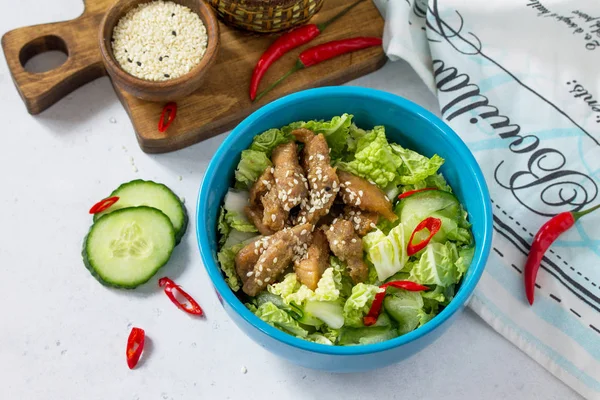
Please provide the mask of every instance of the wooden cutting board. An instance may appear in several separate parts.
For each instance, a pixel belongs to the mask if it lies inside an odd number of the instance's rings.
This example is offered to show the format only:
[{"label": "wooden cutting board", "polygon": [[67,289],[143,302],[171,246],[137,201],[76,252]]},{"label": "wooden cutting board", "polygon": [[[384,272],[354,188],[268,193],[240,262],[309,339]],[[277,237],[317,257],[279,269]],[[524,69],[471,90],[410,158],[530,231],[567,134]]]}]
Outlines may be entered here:
[{"label": "wooden cutting board", "polygon": [[[238,30],[220,23],[221,39],[217,60],[208,73],[202,88],[185,99],[178,101],[177,117],[166,133],[160,133],[157,128],[158,120],[164,104],[139,100],[113,84],[115,90],[131,119],[142,150],[149,153],[162,153],[176,150],[209,138],[232,128],[251,113],[270,101],[291,93],[313,87],[341,84],[376,70],[384,65],[386,58],[382,48],[371,48],[348,54],[296,73],[276,89],[258,102],[252,103],[248,96],[249,81],[256,61],[274,39],[274,35],[260,35]],[[2,45],[14,82],[30,113],[39,113],[82,85],[106,74],[100,54],[98,39],[100,20],[115,0],[84,0],[85,10],[81,16],[71,21],[20,28],[6,33],[2,39]],[[358,36],[382,36],[384,21],[371,0],[365,0],[334,24],[310,44],[314,45],[328,41]],[[68,54],[67,61],[58,68],[42,73],[29,73],[22,66],[33,56],[48,50],[59,50]],[[287,54],[272,67],[263,79],[262,89],[292,68],[299,54],[306,46]],[[322,9],[311,21],[317,23],[327,20],[349,4],[349,0],[326,0]]]}]

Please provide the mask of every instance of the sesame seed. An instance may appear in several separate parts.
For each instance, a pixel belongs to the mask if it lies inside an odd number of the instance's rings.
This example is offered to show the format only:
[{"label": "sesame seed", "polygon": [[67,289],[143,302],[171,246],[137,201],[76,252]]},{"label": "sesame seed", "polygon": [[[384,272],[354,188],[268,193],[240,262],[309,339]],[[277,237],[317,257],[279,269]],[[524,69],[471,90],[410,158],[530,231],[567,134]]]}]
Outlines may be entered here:
[{"label": "sesame seed", "polygon": [[276,215],[274,214],[271,215],[271,219],[274,223],[276,220]]},{"label": "sesame seed", "polygon": [[338,220],[338,218],[335,218],[332,222],[332,224],[336,224],[336,223]]},{"label": "sesame seed", "polygon": [[272,168],[270,170],[271,174],[274,174],[275,170],[276,169]]},{"label": "sesame seed", "polygon": [[255,255],[258,255],[259,253],[257,249],[255,249],[254,252]]},{"label": "sesame seed", "polygon": [[312,161],[314,157],[314,156],[311,155],[309,158],[309,161]]},{"label": "sesame seed", "polygon": [[371,221],[370,226],[371,228],[375,229],[378,227],[373,223]]},{"label": "sesame seed", "polygon": [[357,198],[355,203],[356,203],[357,206],[361,204],[361,199],[359,198]]},{"label": "sesame seed", "polygon": [[358,194],[361,198],[362,197],[364,193],[361,189],[360,191],[359,189]]},{"label": "sesame seed", "polygon": [[299,183],[300,182],[296,179],[293,180],[294,184],[298,185]]},{"label": "sesame seed", "polygon": [[305,230],[304,228],[301,232],[301,235],[305,235],[307,232],[306,228]]},{"label": "sesame seed", "polygon": [[355,239],[354,237],[351,241],[352,243],[356,243],[357,241],[356,237]]},{"label": "sesame seed", "polygon": [[286,173],[285,177],[287,178],[287,176],[288,178],[291,171],[289,170],[287,170]]},{"label": "sesame seed", "polygon": [[251,277],[254,273],[254,271],[249,271],[246,275],[247,277]]},{"label": "sesame seed", "polygon": [[263,281],[259,279],[256,281],[259,286],[262,286],[263,285]]},{"label": "sesame seed", "polygon": [[[152,1],[147,3],[143,3],[134,8],[119,20],[113,31],[113,51],[115,58],[123,70],[132,75],[142,79],[154,81],[164,81],[182,76],[187,73],[200,62],[205,53],[208,39],[205,26],[197,14],[187,7],[168,1]],[[166,58],[166,54],[177,54],[176,61],[167,63],[160,62],[160,58]],[[170,18],[171,11],[177,12],[178,18]],[[137,60],[134,64],[128,60]]]},{"label": "sesame seed", "polygon": [[268,278],[265,278],[264,282],[269,282],[271,278],[270,277],[266,277]]},{"label": "sesame seed", "polygon": [[344,240],[342,240],[341,243],[342,245],[346,245],[346,241]]},{"label": "sesame seed", "polygon": [[277,263],[278,258],[276,256],[273,260],[274,265],[276,263]]},{"label": "sesame seed", "polygon": [[353,219],[355,223],[359,224],[361,221],[362,220],[358,217],[354,217],[354,219]]},{"label": "sesame seed", "polygon": [[336,245],[340,242],[338,240],[334,240],[333,243],[335,245]]}]

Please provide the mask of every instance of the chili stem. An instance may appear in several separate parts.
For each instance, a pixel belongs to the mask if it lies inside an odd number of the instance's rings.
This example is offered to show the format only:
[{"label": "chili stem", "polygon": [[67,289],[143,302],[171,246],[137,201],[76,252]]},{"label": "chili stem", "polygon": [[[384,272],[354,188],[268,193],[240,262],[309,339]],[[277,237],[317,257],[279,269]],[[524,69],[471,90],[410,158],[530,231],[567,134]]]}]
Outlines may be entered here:
[{"label": "chili stem", "polygon": [[306,67],[299,61],[297,61],[296,65],[284,75],[281,77],[262,92],[256,97],[255,101],[259,100],[270,91],[277,86],[291,75],[296,72]]},{"label": "chili stem", "polygon": [[576,222],[579,218],[580,218],[600,208],[600,204],[589,209],[577,212],[572,212],[572,214]]},{"label": "chili stem", "polygon": [[351,5],[329,20],[317,25],[317,29],[318,28],[320,32],[323,32],[329,25],[333,23],[337,20],[342,17],[346,14],[353,8],[363,1],[364,0],[358,0],[358,1]]}]

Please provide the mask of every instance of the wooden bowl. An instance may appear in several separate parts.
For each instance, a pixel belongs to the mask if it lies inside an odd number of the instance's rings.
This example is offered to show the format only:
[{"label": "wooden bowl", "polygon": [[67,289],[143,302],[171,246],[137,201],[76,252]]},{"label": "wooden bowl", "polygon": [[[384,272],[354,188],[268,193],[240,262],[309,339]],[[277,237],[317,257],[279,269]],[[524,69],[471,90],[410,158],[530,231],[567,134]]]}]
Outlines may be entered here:
[{"label": "wooden bowl", "polygon": [[208,38],[206,51],[199,63],[188,73],[180,77],[164,81],[150,81],[135,77],[122,69],[114,57],[111,40],[114,28],[122,17],[132,9],[140,4],[152,0],[118,0],[106,13],[100,26],[99,42],[104,64],[109,75],[115,84],[132,95],[143,100],[158,102],[177,100],[187,96],[201,87],[204,76],[216,59],[219,42],[219,28],[217,19],[211,7],[205,4],[204,0],[169,0],[187,7],[199,15],[206,28]]}]

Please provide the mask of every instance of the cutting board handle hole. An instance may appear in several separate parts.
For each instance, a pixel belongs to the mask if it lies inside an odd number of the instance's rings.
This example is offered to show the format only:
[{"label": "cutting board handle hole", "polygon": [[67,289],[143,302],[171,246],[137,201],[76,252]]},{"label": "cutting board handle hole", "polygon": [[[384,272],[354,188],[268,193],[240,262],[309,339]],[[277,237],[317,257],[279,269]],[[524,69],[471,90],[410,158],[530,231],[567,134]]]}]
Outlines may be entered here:
[{"label": "cutting board handle hole", "polygon": [[57,68],[66,62],[69,54],[68,47],[63,39],[54,35],[47,35],[35,39],[24,45],[19,54],[19,59],[21,64],[26,71],[32,73],[43,73]]}]

